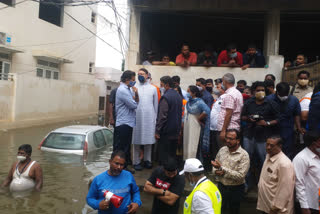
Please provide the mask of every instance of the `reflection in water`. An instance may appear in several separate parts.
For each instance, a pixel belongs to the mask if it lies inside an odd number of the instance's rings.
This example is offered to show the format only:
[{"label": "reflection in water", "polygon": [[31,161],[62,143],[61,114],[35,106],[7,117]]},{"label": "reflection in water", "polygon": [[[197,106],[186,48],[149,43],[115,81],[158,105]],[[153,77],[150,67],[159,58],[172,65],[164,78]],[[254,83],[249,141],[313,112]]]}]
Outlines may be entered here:
[{"label": "reflection in water", "polygon": [[[21,195],[21,193],[11,193],[7,190],[0,190],[0,207],[1,213],[11,213],[24,214],[28,213],[37,214],[69,213],[76,214],[80,214],[86,211],[85,203],[85,198],[88,191],[88,183],[89,179],[109,168],[108,161],[111,155],[112,149],[108,147],[88,154],[85,161],[82,156],[69,154],[62,154],[38,151],[37,147],[43,139],[50,131],[63,126],[78,124],[74,121],[69,123],[65,123],[14,130],[4,131],[0,131],[0,159],[1,163],[0,174],[0,182],[2,182],[6,177],[12,164],[16,159],[17,150],[20,145],[27,143],[32,145],[33,149],[31,159],[39,162],[43,170],[44,180],[43,188],[41,193],[34,192],[30,192],[25,195]],[[79,121],[82,124],[92,124],[97,121],[94,117],[90,120]],[[86,213],[91,213],[92,209],[90,207]]]}]

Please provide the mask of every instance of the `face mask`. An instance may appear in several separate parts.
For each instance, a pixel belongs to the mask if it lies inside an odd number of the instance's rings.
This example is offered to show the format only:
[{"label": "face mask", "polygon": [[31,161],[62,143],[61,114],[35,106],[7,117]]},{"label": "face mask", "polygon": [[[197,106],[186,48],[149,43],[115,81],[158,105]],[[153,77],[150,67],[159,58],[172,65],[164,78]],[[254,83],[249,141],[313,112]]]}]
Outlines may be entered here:
[{"label": "face mask", "polygon": [[260,92],[256,92],[255,95],[256,99],[259,100],[263,100],[265,96],[265,92],[263,91],[258,91]]},{"label": "face mask", "polygon": [[303,79],[299,79],[298,82],[299,85],[304,86],[308,85],[309,81],[310,80]]},{"label": "face mask", "polygon": [[136,84],[136,81],[130,81],[129,86],[132,87]]},{"label": "face mask", "polygon": [[219,90],[217,88],[213,88],[213,93],[218,96],[221,94]]},{"label": "face mask", "polygon": [[288,96],[285,96],[281,97],[278,95],[277,95],[280,100],[281,102],[282,100],[282,102],[287,100],[288,98]]},{"label": "face mask", "polygon": [[237,88],[239,87],[235,88],[240,91],[242,94],[244,90],[244,88]]},{"label": "face mask", "polygon": [[161,96],[162,95],[165,93],[165,88],[164,87],[160,87]]},{"label": "face mask", "polygon": [[194,182],[189,182],[189,184],[191,187],[195,187],[196,183]]},{"label": "face mask", "polygon": [[145,77],[143,76],[138,76],[138,79],[140,83],[144,83],[145,81]]},{"label": "face mask", "polygon": [[206,90],[211,93],[212,93],[213,89],[212,87],[206,87]]},{"label": "face mask", "polygon": [[26,157],[24,156],[17,156],[17,159],[21,162],[25,161],[26,159]]},{"label": "face mask", "polygon": [[192,99],[192,97],[190,93],[188,93],[186,94],[188,99]]},{"label": "face mask", "polygon": [[199,86],[196,87],[198,88],[200,92],[204,89],[203,88]]},{"label": "face mask", "polygon": [[237,56],[237,52],[234,53],[228,55],[230,56],[228,57],[232,58],[236,58]]},{"label": "face mask", "polygon": [[221,87],[225,92],[226,89],[223,83],[222,82]]}]

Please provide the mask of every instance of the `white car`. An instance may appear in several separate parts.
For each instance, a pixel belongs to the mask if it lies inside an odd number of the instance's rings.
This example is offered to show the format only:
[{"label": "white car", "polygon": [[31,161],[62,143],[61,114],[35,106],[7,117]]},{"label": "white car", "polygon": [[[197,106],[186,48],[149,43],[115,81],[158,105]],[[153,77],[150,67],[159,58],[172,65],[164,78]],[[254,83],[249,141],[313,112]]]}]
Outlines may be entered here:
[{"label": "white car", "polygon": [[56,152],[68,154],[72,154],[83,155],[89,152],[100,149],[108,145],[113,145],[113,131],[105,127],[100,126],[84,125],[73,125],[75,126],[70,126],[59,128],[49,133],[44,139],[38,147],[43,151]]}]

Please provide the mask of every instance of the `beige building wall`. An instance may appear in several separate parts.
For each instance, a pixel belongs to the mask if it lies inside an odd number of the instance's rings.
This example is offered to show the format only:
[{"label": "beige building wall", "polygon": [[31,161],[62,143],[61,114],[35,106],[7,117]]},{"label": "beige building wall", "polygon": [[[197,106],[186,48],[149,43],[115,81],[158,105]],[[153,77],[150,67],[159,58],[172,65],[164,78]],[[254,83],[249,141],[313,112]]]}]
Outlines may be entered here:
[{"label": "beige building wall", "polygon": [[10,81],[8,81],[0,80],[0,123],[8,122],[11,121],[12,117],[13,95],[14,91],[14,82]]},{"label": "beige building wall", "polygon": [[[0,32],[4,32],[11,36],[12,39],[10,47],[17,48],[23,50],[23,53],[17,53],[12,55],[12,64],[11,73],[17,73],[20,75],[25,75],[36,76],[37,59],[34,57],[35,53],[45,55],[58,57],[72,61],[74,63],[60,63],[60,79],[81,82],[93,83],[95,77],[89,73],[89,62],[95,63],[96,45],[96,37],[91,33],[72,19],[66,13],[69,14],[94,33],[96,33],[96,24],[91,22],[91,13],[96,10],[95,4],[90,6],[92,9],[86,6],[69,7],[65,6],[63,11],[67,12],[62,14],[63,19],[61,27],[43,20],[39,18],[39,3],[35,1],[25,1],[23,3],[1,10],[0,17]],[[5,4],[0,3],[0,7],[5,7]]]},{"label": "beige building wall", "polygon": [[[25,75],[16,77],[13,82],[11,82],[0,80],[0,128],[17,128],[56,122],[85,117],[97,114],[98,108],[99,89],[95,85],[66,81],[62,80],[58,81]],[[7,115],[6,111],[10,113],[10,109],[14,109],[12,118],[5,117]],[[11,96],[11,102],[9,98],[13,93],[15,96]],[[2,89],[6,86],[6,90]]]}]

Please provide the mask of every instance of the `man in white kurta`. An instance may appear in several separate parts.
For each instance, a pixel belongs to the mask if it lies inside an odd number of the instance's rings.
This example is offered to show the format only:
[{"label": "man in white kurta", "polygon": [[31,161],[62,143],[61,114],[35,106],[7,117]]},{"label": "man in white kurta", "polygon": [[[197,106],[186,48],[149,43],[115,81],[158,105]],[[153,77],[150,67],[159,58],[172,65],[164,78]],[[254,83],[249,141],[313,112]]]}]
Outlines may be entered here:
[{"label": "man in white kurta", "polygon": [[139,149],[142,144],[144,147],[144,167],[148,168],[152,168],[151,158],[152,150],[152,146],[155,142],[155,129],[158,107],[158,96],[156,87],[152,86],[148,78],[148,71],[143,68],[138,71],[138,81],[135,86],[139,91],[139,103],[136,112],[136,125],[133,130],[133,141],[132,139],[133,147],[133,163],[135,170],[142,170],[143,168],[139,155],[141,150]]}]

